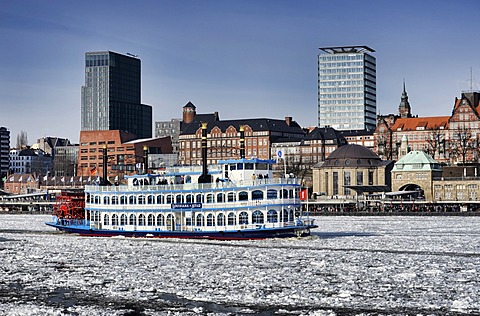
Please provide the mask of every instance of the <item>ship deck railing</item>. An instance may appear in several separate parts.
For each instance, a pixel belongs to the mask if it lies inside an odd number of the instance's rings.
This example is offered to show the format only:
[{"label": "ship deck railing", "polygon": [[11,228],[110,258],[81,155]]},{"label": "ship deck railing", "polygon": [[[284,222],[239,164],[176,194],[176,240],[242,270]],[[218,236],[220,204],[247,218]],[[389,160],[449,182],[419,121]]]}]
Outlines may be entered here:
[{"label": "ship deck railing", "polygon": [[205,190],[227,188],[250,187],[269,185],[299,185],[301,181],[297,178],[271,178],[267,179],[244,180],[236,181],[223,181],[208,183],[195,183],[173,184],[168,184],[162,185],[158,184],[133,186],[133,185],[106,186],[92,185],[85,185],[85,191],[108,192],[125,192],[126,190],[131,191],[153,191],[164,190],[171,191],[194,190]]}]

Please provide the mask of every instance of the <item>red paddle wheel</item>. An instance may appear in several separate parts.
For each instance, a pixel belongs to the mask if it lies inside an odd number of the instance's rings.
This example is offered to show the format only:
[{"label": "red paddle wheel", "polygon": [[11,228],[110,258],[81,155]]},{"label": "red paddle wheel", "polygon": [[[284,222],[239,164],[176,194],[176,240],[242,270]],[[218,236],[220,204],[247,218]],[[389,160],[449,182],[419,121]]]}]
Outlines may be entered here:
[{"label": "red paddle wheel", "polygon": [[83,192],[74,192],[62,191],[61,195],[56,198],[56,203],[54,207],[54,214],[57,218],[62,219],[84,219],[85,215],[84,216],[85,198]]}]

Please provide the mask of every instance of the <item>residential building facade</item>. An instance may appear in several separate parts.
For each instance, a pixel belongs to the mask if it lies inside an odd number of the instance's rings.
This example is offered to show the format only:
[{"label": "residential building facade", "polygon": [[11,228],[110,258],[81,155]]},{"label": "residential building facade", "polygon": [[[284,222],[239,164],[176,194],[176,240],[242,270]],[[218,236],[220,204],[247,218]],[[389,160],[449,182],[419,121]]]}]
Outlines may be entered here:
[{"label": "residential building facade", "polygon": [[318,127],[330,126],[338,130],[375,130],[376,124],[376,58],[371,54],[374,50],[366,46],[347,46],[343,47],[322,47],[318,57]]},{"label": "residential building facade", "polygon": [[53,160],[51,155],[44,152],[43,150],[39,149],[25,148],[27,149],[14,149],[10,150],[9,157],[9,168],[11,173],[18,174],[27,174],[31,173],[42,174],[47,174],[52,172],[53,168]]},{"label": "residential building facade", "polygon": [[448,165],[479,162],[480,158],[480,92],[466,92],[462,94],[460,99],[456,98],[451,116],[421,117],[411,115],[406,93],[404,89],[398,115],[379,116],[375,134],[376,152],[381,158],[398,160],[400,147],[403,137],[408,140],[409,150],[422,150],[439,162]]},{"label": "residential building facade", "polygon": [[291,117],[287,117],[283,120],[262,118],[239,120],[220,120],[217,112],[210,114],[196,114],[194,107],[188,106],[184,108],[184,118],[182,127],[182,131],[179,137],[179,165],[188,164],[201,165],[201,122],[207,123],[208,134],[207,147],[207,160],[208,164],[215,164],[220,160],[239,158],[240,152],[240,127],[244,126],[245,146],[245,155],[247,159],[253,157],[263,159],[271,159],[271,144],[277,140],[288,138],[298,140],[302,140],[305,134],[303,130]]},{"label": "residential building facade", "polygon": [[134,134],[139,138],[152,138],[152,106],[141,104],[141,61],[136,56],[119,54],[111,51],[102,52],[89,52],[85,54],[85,84],[82,88],[81,109],[81,131],[106,130],[119,130]]}]

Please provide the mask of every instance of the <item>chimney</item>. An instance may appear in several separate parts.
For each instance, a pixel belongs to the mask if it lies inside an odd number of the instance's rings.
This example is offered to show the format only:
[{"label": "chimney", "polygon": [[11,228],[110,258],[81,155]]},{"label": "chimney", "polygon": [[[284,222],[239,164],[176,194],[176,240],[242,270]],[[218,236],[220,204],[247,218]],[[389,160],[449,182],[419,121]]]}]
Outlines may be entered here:
[{"label": "chimney", "polygon": [[292,117],[286,116],[288,117],[285,117],[286,124],[289,126],[291,126],[292,120],[293,122]]}]

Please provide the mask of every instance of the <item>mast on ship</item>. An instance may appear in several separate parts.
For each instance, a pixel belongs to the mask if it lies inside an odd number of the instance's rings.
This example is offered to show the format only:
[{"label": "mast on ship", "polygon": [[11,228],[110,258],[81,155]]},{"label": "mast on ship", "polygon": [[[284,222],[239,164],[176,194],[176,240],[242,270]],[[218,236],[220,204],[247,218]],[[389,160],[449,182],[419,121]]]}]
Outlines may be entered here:
[{"label": "mast on ship", "polygon": [[208,123],[202,122],[202,137],[201,141],[202,153],[202,173],[198,179],[198,183],[210,183],[212,182],[212,178],[210,174],[208,174],[207,161],[207,127]]}]

